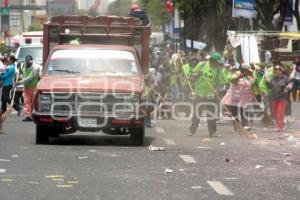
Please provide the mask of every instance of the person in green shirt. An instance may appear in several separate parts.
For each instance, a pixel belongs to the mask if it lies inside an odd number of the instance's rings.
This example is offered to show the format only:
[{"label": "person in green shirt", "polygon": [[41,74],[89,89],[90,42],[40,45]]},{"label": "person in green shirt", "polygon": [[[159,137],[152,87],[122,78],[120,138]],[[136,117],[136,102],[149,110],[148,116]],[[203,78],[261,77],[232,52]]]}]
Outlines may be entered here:
[{"label": "person in green shirt", "polygon": [[183,65],[182,68],[182,77],[181,82],[183,89],[184,94],[184,98],[186,101],[190,99],[190,94],[191,90],[190,85],[190,79],[192,75],[194,68],[198,65],[199,61],[199,59],[195,57],[191,57],[193,58],[190,58],[189,63]]},{"label": "person in green shirt", "polygon": [[23,69],[23,79],[16,83],[16,85],[19,85],[24,84],[24,89],[23,93],[24,101],[24,113],[25,117],[22,121],[32,121],[32,108],[33,110],[32,104],[34,96],[35,91],[39,80],[39,71],[38,67],[34,64],[32,56],[28,55],[25,58],[26,64],[25,62],[25,66]]},{"label": "person in green shirt", "polygon": [[264,104],[265,111],[267,112],[268,108],[270,111],[271,114],[272,112],[270,105],[270,89],[267,83],[268,82],[270,82],[274,77],[274,73],[273,66],[269,66],[269,67],[265,69],[264,75],[259,83],[259,89],[262,91]]},{"label": "person in green shirt", "polygon": [[[197,65],[199,63],[199,59],[196,57],[192,57],[188,60],[190,61],[186,64],[182,65],[181,72],[182,73],[181,78],[182,91],[184,96],[183,101],[186,103],[190,103],[194,102],[191,100],[193,99],[191,95],[191,85],[190,80],[194,69]],[[188,118],[189,115],[190,117],[191,110],[186,106],[182,106],[182,110]]]},{"label": "person in green shirt", "polygon": [[217,104],[217,100],[219,97],[219,93],[218,95],[219,88],[223,87],[225,82],[226,76],[223,66],[224,62],[221,53],[215,52],[209,57],[208,57],[206,61],[201,62],[194,68],[193,72],[192,77],[194,81],[193,94],[195,95],[194,106],[194,115],[192,119],[192,123],[189,130],[192,135],[195,134],[199,124],[201,115],[204,110],[207,110],[207,122],[209,134],[211,136],[213,136],[217,130],[216,123],[218,116],[218,112],[216,108],[218,108]]},{"label": "person in green shirt", "polygon": [[255,97],[257,101],[257,102],[261,102],[262,98],[261,97],[261,91],[259,85],[264,75],[264,73],[262,67],[257,65],[254,65],[253,79],[254,79],[253,89],[252,90]]}]

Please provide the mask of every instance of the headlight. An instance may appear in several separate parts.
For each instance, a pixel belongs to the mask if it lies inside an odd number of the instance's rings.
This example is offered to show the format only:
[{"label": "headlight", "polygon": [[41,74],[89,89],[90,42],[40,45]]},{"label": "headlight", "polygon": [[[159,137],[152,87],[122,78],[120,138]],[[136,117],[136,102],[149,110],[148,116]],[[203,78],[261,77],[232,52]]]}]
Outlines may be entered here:
[{"label": "headlight", "polygon": [[39,99],[40,100],[39,103],[39,111],[42,112],[50,112],[51,108],[51,95],[49,94],[40,94]]},{"label": "headlight", "polygon": [[41,103],[40,106],[40,111],[43,112],[50,112],[51,106],[52,105],[47,103],[45,104],[46,103]]},{"label": "headlight", "polygon": [[40,97],[40,101],[43,102],[51,102],[51,95],[49,94],[41,94]]}]

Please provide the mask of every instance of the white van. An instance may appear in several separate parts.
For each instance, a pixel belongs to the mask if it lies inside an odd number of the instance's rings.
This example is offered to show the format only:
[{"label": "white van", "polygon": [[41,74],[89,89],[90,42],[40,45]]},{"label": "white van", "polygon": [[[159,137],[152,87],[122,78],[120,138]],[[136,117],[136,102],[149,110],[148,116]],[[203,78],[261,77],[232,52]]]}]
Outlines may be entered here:
[{"label": "white van", "polygon": [[[30,54],[33,58],[35,65],[35,66],[39,68],[39,75],[41,75],[42,71],[43,51],[43,32],[41,31],[33,31],[31,32],[26,32],[22,33],[20,40],[20,45],[17,50],[15,56],[15,57],[22,68],[25,62],[25,57]],[[16,87],[18,92],[22,92],[24,85],[20,85]],[[18,68],[17,71],[19,71]]]},{"label": "white van", "polygon": [[32,31],[28,32],[23,32],[20,37],[20,46],[35,45],[42,45],[43,43],[43,31]]}]

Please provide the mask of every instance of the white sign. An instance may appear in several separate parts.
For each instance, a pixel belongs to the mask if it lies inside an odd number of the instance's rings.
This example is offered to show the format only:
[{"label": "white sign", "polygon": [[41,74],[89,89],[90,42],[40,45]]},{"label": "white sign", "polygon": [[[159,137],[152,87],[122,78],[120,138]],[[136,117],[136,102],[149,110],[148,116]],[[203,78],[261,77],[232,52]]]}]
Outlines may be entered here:
[{"label": "white sign", "polygon": [[[193,47],[194,49],[203,50],[207,45],[208,44],[198,41],[193,41]],[[192,47],[191,43],[192,45],[192,41],[188,39],[186,41],[186,47],[190,48]]]}]

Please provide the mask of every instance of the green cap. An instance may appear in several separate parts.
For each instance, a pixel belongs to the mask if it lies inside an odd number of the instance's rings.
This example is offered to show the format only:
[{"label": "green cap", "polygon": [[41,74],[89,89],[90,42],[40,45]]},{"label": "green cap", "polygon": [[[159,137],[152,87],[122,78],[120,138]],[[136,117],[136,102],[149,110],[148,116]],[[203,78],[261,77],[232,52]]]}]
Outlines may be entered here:
[{"label": "green cap", "polygon": [[218,63],[223,64],[224,64],[224,62],[223,58],[221,54],[217,52],[214,52],[211,56],[211,58],[218,62]]}]

